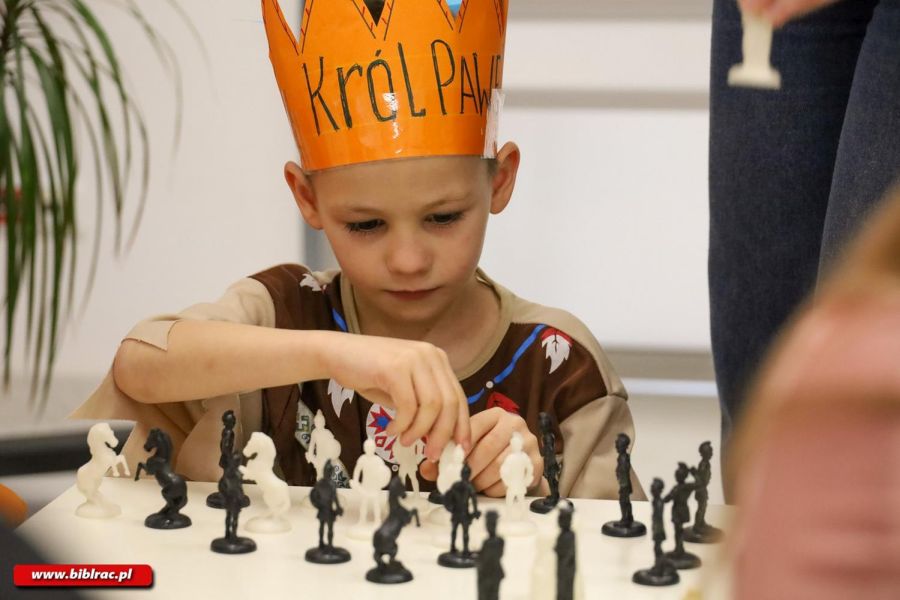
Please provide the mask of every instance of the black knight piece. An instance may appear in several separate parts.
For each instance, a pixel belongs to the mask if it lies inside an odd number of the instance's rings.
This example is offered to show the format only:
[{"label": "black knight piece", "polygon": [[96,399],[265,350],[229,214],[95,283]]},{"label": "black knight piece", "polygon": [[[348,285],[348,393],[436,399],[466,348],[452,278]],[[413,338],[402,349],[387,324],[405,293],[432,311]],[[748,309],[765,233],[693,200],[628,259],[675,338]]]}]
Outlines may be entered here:
[{"label": "black knight piece", "polygon": [[545,514],[555,508],[560,499],[559,488],[559,479],[561,471],[561,467],[557,459],[556,452],[555,436],[550,416],[542,411],[539,415],[539,422],[541,437],[541,449],[544,465],[544,477],[547,481],[550,488],[550,495],[545,498],[535,499],[530,505],[530,511]]},{"label": "black knight piece", "polygon": [[[309,562],[320,564],[336,564],[350,561],[351,557],[347,550],[333,545],[333,530],[335,519],[343,514],[343,509],[340,505],[337,493],[337,487],[334,480],[334,467],[329,459],[323,469],[323,475],[315,484],[310,493],[310,501],[317,510],[317,518],[319,522],[319,542],[317,547],[309,549],[305,555],[305,559]],[[325,540],[325,530],[327,526],[327,544]]]},{"label": "black knight piece", "polygon": [[486,528],[489,536],[483,543],[477,559],[477,578],[478,600],[498,600],[500,584],[505,575],[502,566],[502,559],[505,544],[504,539],[498,536],[496,532],[497,527],[498,513],[492,510],[486,513]]},{"label": "black knight piece", "polygon": [[693,526],[687,528],[684,533],[684,539],[689,542],[696,543],[715,543],[720,541],[722,537],[722,531],[706,522],[705,517],[709,499],[708,487],[711,479],[711,460],[713,453],[711,442],[705,441],[699,448],[701,459],[698,467],[689,469],[696,483],[695,498],[698,504]]},{"label": "black knight piece", "polygon": [[173,471],[170,460],[172,444],[169,435],[158,428],[154,428],[150,432],[144,446],[145,451],[155,450],[154,455],[148,458],[145,464],[139,461],[134,478],[137,481],[142,470],[155,477],[161,488],[161,492],[166,504],[159,512],[149,515],[145,520],[145,527],[159,529],[178,529],[187,527],[192,524],[190,517],[179,512],[187,503],[188,498],[185,480]]},{"label": "black knight piece", "polygon": [[[451,536],[451,550],[439,555],[438,562],[442,566],[454,568],[469,568],[476,565],[477,553],[469,551],[469,528],[473,520],[479,518],[481,514],[477,507],[476,491],[470,480],[471,470],[468,465],[463,465],[461,472],[461,479],[453,484],[444,496],[444,506],[451,514],[452,531]],[[462,527],[463,543],[463,551],[458,551],[456,547],[456,535],[458,527]]]},{"label": "black knight piece", "polygon": [[666,586],[676,584],[681,580],[677,570],[664,555],[662,549],[662,543],[666,538],[664,526],[664,515],[665,501],[661,496],[664,486],[663,480],[654,477],[651,487],[652,501],[652,529],[655,561],[653,567],[635,572],[632,578],[633,582],[643,585],[652,586]]},{"label": "black knight piece", "polygon": [[618,455],[616,471],[616,476],[619,486],[619,501],[622,515],[620,520],[605,523],[602,528],[602,533],[609,536],[623,538],[638,537],[646,534],[646,526],[642,523],[634,520],[630,496],[632,492],[630,456],[628,450],[631,441],[628,435],[624,433],[619,433],[615,443]]},{"label": "black knight piece", "polygon": [[[223,476],[229,456],[233,453],[235,437],[234,430],[236,423],[235,413],[231,410],[224,412],[222,416],[223,428],[220,443],[220,456],[219,465],[223,470]],[[207,506],[218,509],[225,509],[225,501],[220,492],[212,492],[207,498],[206,501]],[[243,495],[241,507],[244,508],[249,507],[250,501],[249,496]]]},{"label": "black knight piece", "polygon": [[557,600],[573,600],[574,596],[575,581],[577,562],[575,533],[571,530],[572,516],[575,508],[568,501],[565,506],[560,507],[558,520],[560,531],[555,548],[557,556]]},{"label": "black knight piece", "polygon": [[413,580],[413,575],[396,557],[398,551],[397,540],[402,530],[414,517],[417,527],[421,527],[417,509],[408,509],[399,501],[407,496],[404,485],[396,475],[392,479],[389,486],[389,513],[387,518],[384,522],[375,532],[373,536],[374,557],[376,562],[376,567],[367,572],[366,579],[371,582],[385,584],[393,584],[407,582]]},{"label": "black knight piece", "polygon": [[690,496],[696,488],[696,483],[685,483],[689,470],[685,463],[680,462],[675,474],[676,483],[664,499],[665,502],[673,501],[672,512],[672,522],[674,526],[674,533],[676,546],[674,550],[666,554],[667,559],[678,569],[690,569],[699,567],[701,563],[700,558],[684,549],[683,528],[684,524],[690,521],[690,513],[688,503]]},{"label": "black knight piece", "polygon": [[224,507],[226,511],[225,530],[225,537],[214,539],[211,543],[211,549],[216,552],[226,554],[241,554],[256,551],[256,543],[251,539],[237,536],[237,531],[239,515],[242,508],[242,501],[244,497],[242,476],[238,468],[241,464],[241,456],[240,452],[235,452],[225,461],[224,472],[218,484],[220,494],[224,502]]}]

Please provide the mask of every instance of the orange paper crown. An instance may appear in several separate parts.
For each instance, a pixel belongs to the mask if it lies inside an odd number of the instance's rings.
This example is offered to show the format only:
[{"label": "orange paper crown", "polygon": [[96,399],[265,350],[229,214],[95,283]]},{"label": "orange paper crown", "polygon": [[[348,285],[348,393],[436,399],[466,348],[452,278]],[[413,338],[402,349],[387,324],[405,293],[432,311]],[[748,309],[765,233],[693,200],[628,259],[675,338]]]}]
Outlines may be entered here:
[{"label": "orange paper crown", "polygon": [[508,0],[305,0],[299,39],[294,37],[281,12],[277,0],[261,0],[272,65],[305,169],[316,170],[383,159],[443,155],[494,155],[496,122],[502,101],[501,86]]}]

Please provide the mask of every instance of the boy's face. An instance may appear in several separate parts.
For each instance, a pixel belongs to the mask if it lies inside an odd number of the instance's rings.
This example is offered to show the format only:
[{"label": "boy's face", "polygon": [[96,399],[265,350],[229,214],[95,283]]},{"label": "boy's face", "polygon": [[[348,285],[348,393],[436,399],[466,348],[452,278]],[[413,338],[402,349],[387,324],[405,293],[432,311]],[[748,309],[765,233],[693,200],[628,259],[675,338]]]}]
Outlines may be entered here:
[{"label": "boy's face", "polygon": [[483,244],[488,215],[502,211],[511,194],[519,158],[515,144],[507,144],[498,156],[496,173],[492,173],[484,160],[474,157],[434,157],[373,162],[323,171],[307,176],[293,163],[286,167],[286,176],[304,217],[311,226],[324,231],[345,276],[351,281],[360,304],[382,318],[401,321],[426,323],[438,317],[471,289]]}]

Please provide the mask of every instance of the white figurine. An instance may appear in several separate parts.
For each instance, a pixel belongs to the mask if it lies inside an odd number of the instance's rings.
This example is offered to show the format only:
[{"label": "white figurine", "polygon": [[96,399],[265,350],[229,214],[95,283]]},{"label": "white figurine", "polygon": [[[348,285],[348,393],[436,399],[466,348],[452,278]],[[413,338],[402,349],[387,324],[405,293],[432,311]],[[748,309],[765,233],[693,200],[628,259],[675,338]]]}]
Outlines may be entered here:
[{"label": "white figurine", "polygon": [[728,85],[772,89],[777,89],[781,87],[781,78],[780,73],[770,65],[770,56],[773,34],[773,26],[759,15],[742,12],[743,36],[742,48],[743,52],[743,62],[731,68],[728,74]]},{"label": "white figurine", "polygon": [[[365,440],[363,446],[364,454],[358,458],[350,483],[351,488],[356,492],[359,503],[359,518],[356,524],[348,533],[352,537],[359,539],[370,539],[376,527],[381,524],[382,502],[381,491],[391,481],[391,470],[380,457],[375,454],[375,441],[370,438]],[[368,519],[370,506],[375,520]]]},{"label": "white figurine", "polygon": [[523,535],[532,533],[535,528],[534,524],[526,518],[527,512],[524,501],[528,485],[534,480],[534,469],[531,459],[523,450],[523,438],[519,432],[513,432],[510,442],[511,450],[501,465],[500,472],[501,479],[507,488],[506,495],[506,509],[504,517],[501,521],[501,529],[504,535]]},{"label": "white figurine", "polygon": [[[436,483],[437,491],[442,494],[447,493],[454,483],[461,479],[461,472],[464,464],[465,454],[463,448],[457,445],[453,441],[449,441],[444,448],[439,459],[439,470]],[[449,527],[451,523],[451,515],[441,506],[430,512],[428,518],[430,523],[444,527]],[[439,543],[446,546],[446,537]]]},{"label": "white figurine", "polygon": [[410,446],[403,446],[398,438],[393,447],[393,454],[398,466],[398,477],[405,487],[407,478],[410,482],[413,490],[413,494],[405,504],[414,506],[423,502],[420,493],[419,481],[417,475],[419,463],[425,458],[424,449],[424,444],[421,439],[416,441]]},{"label": "white figurine", "polygon": [[87,441],[91,454],[91,460],[77,470],[76,483],[78,490],[86,497],[86,502],[77,507],[76,515],[89,518],[111,518],[121,514],[121,507],[108,500],[100,493],[99,489],[103,476],[111,469],[114,476],[120,476],[119,466],[126,476],[130,476],[130,471],[124,457],[116,454],[115,449],[118,444],[118,440],[108,423],[97,423],[90,428],[87,437]]},{"label": "white figurine", "polygon": [[[557,526],[560,508],[565,507],[571,508],[572,504],[567,500],[561,500],[557,507],[549,514],[552,518],[553,527],[542,527],[538,535],[534,561],[531,572],[530,600],[557,600],[557,554],[555,549],[561,529]],[[576,553],[576,568],[573,589],[573,600],[584,600],[584,585],[580,567],[580,559]],[[575,528],[575,519],[573,513],[573,532]]]},{"label": "white figurine", "polygon": [[310,435],[310,441],[308,451],[309,461],[315,468],[317,480],[322,478],[325,463],[330,459],[335,465],[339,458],[341,450],[340,444],[335,437],[325,426],[325,417],[319,409],[314,416],[314,428]]},{"label": "white figurine", "polygon": [[254,432],[243,450],[243,454],[248,460],[246,466],[238,466],[241,476],[256,482],[262,492],[263,500],[267,510],[266,514],[249,519],[246,524],[246,530],[255,533],[280,533],[290,531],[291,525],[284,516],[290,507],[288,484],[274,474],[273,469],[276,456],[276,451],[272,438],[261,432]]}]

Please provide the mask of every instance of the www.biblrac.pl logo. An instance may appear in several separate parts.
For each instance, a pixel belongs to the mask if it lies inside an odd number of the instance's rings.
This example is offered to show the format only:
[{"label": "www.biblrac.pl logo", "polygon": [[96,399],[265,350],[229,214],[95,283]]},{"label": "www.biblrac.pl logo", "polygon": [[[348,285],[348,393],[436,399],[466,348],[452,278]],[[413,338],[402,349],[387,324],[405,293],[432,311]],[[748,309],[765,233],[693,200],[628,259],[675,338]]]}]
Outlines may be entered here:
[{"label": "www.biblrac.pl logo", "polygon": [[149,587],[153,585],[153,572],[151,566],[144,564],[15,564],[13,577],[15,585],[21,587],[52,587],[57,586],[102,587]]}]

